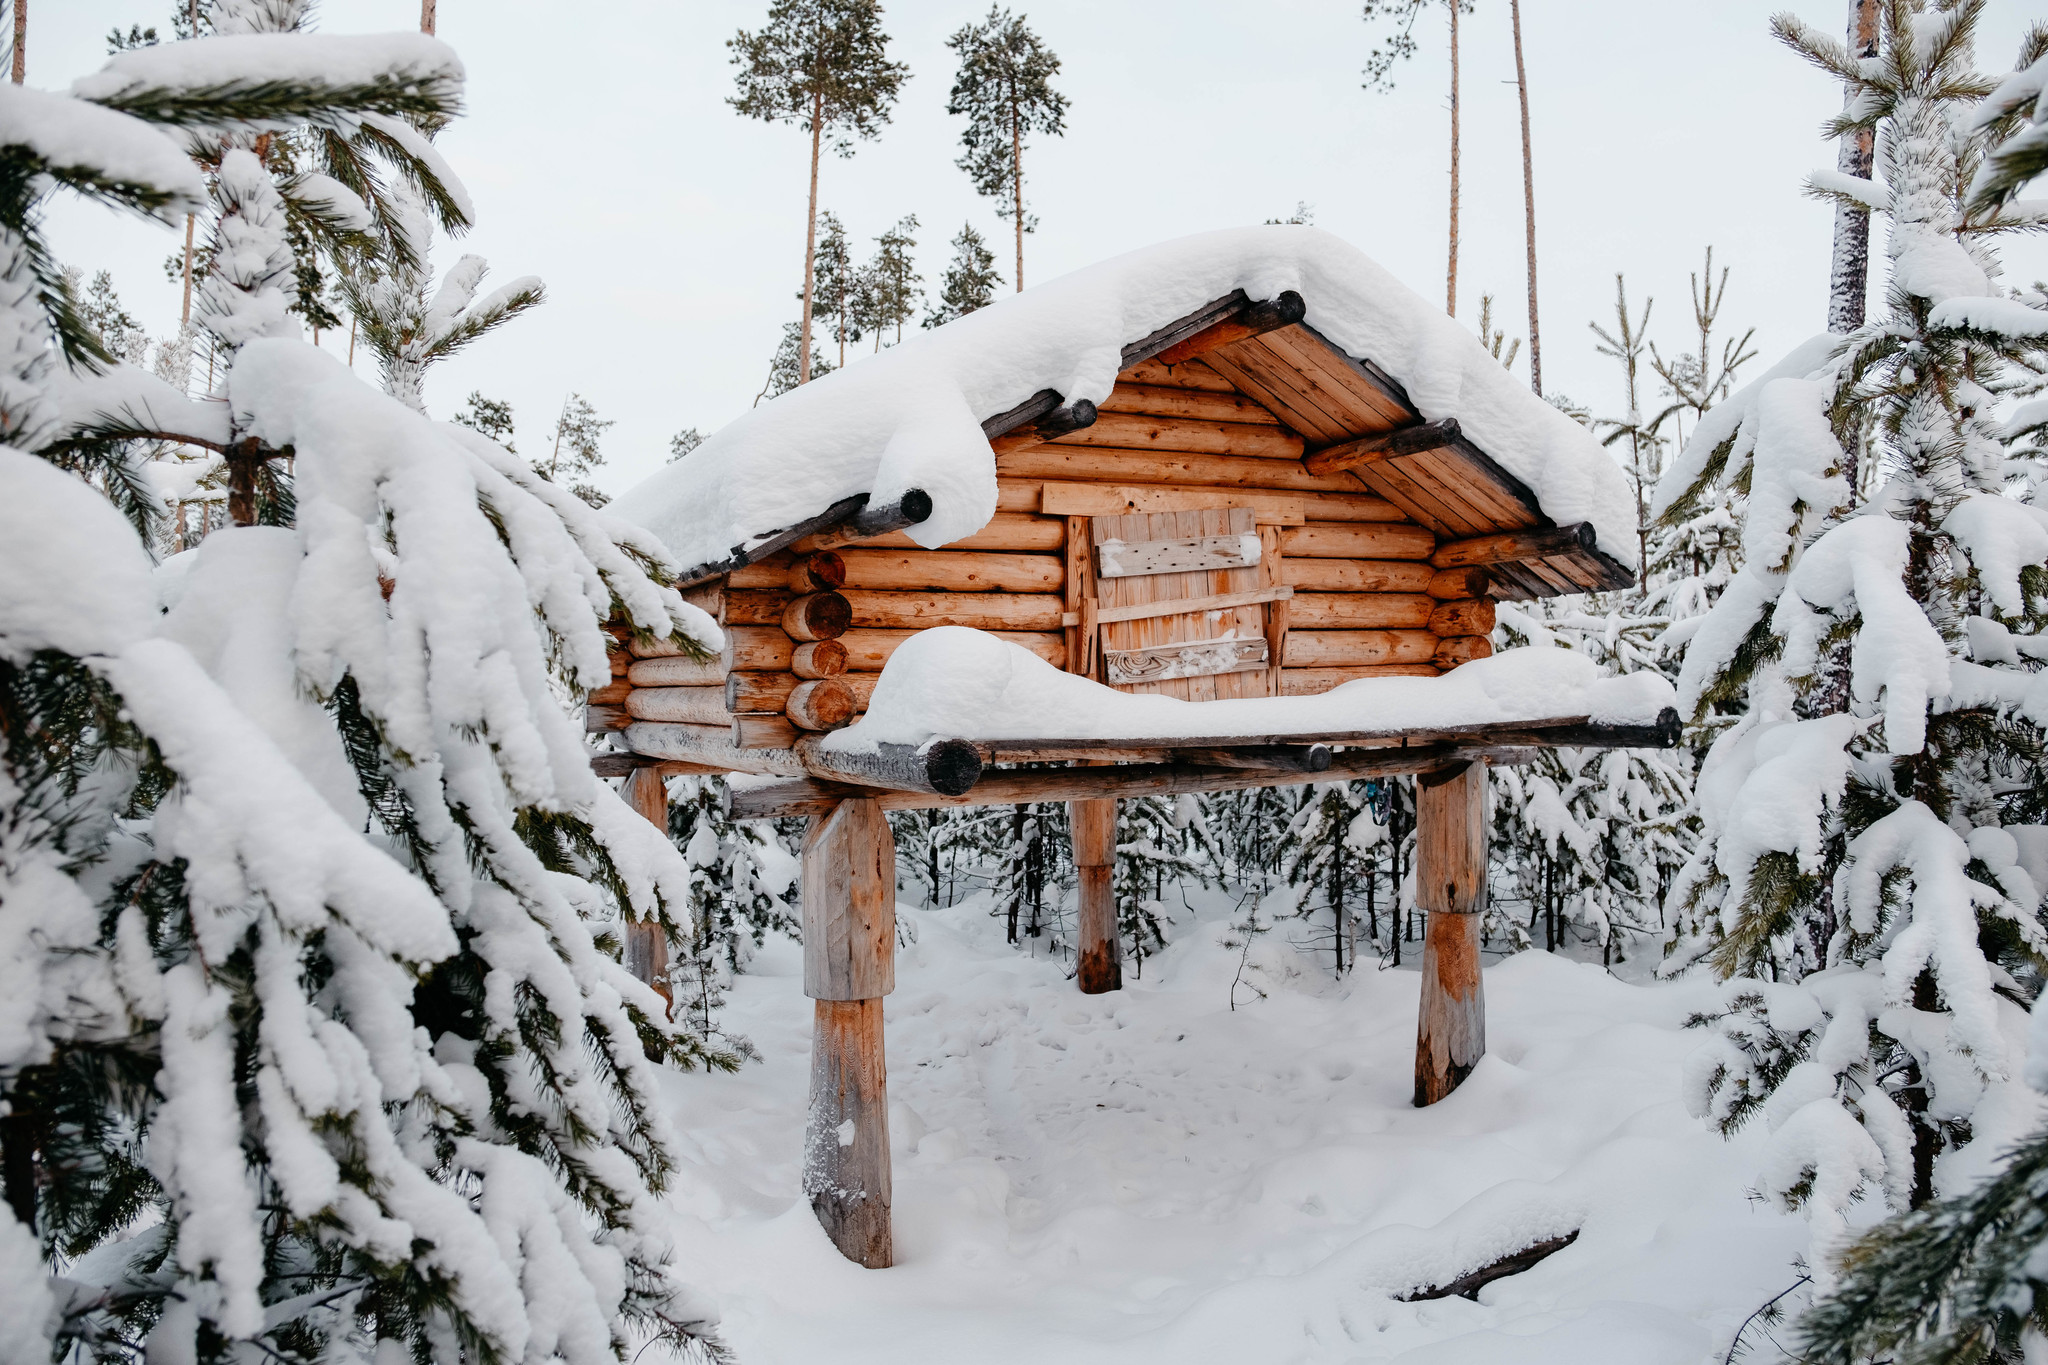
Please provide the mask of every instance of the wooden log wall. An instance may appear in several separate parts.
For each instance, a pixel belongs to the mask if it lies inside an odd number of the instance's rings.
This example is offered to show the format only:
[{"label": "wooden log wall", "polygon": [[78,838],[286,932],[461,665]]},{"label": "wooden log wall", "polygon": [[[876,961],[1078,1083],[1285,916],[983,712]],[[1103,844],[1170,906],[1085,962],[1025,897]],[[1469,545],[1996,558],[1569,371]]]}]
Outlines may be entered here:
[{"label": "wooden log wall", "polygon": [[[665,745],[786,749],[803,733],[846,725],[865,711],[877,676],[897,646],[921,629],[954,624],[990,631],[1061,668],[1103,679],[1102,630],[1082,615],[1104,600],[1088,532],[1093,518],[1250,508],[1262,543],[1257,573],[1232,575],[1286,600],[1222,612],[1227,623],[1263,619],[1268,666],[1224,689],[1231,694],[1313,695],[1358,677],[1432,675],[1491,652],[1490,574],[1347,470],[1313,475],[1303,465],[1306,398],[1291,394],[1285,420],[1276,412],[1278,373],[1244,368],[1242,353],[1228,351],[1172,365],[1144,362],[1125,371],[1094,424],[1048,441],[1005,440],[998,462],[998,511],[983,529],[941,550],[922,549],[900,531],[853,542],[829,535],[806,539],[687,594],[723,624],[730,640],[721,659],[705,664],[677,657],[667,648],[624,650],[614,656],[614,681],[589,699],[592,730],[660,725]],[[1331,431],[1308,430],[1311,444],[1327,444]],[[1165,683],[1135,686],[1203,696]],[[1389,407],[1383,418],[1391,430],[1401,415]]]}]

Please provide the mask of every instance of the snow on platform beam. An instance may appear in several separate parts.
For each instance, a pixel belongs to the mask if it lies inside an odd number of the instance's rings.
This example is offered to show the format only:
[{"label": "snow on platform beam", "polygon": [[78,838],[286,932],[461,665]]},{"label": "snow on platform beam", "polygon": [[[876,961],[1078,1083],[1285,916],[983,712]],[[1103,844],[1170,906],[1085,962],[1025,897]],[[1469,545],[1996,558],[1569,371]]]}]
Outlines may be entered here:
[{"label": "snow on platform beam", "polygon": [[[732,818],[747,820],[819,814],[852,797],[873,797],[885,811],[1201,793],[1430,772],[1479,759],[1496,765],[1525,761],[1543,747],[1673,747],[1680,733],[1677,712],[1668,708],[1654,725],[1599,725],[1583,718],[1483,727],[1457,735],[1417,733],[1404,741],[1329,753],[1327,767],[1317,767],[1308,754],[1317,746],[1298,743],[1270,749],[1271,762],[1259,762],[1263,748],[1244,738],[1169,748],[1130,743],[1115,748],[1092,741],[1060,751],[1050,741],[1032,750],[988,746],[995,761],[1013,761],[1020,756],[1068,752],[1081,759],[1113,756],[1124,761],[1110,766],[1028,768],[991,771],[958,796],[928,790],[886,789],[822,775],[732,788],[728,798]],[[1229,767],[1217,760],[1216,747],[1230,747]]]}]

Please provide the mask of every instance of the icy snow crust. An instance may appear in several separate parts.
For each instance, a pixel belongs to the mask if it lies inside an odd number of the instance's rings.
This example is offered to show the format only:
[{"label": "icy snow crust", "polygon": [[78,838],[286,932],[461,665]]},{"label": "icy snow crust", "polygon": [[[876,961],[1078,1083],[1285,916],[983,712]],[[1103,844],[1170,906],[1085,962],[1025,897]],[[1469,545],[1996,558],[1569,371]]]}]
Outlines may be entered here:
[{"label": "icy snow crust", "polygon": [[825,748],[865,752],[881,744],[918,744],[939,735],[994,740],[1038,738],[1164,740],[1202,736],[1297,734],[1305,737],[1371,730],[1426,729],[1587,715],[1604,723],[1649,723],[1676,698],[1668,682],[1653,673],[1603,678],[1594,662],[1572,651],[1543,647],[1524,648],[1464,664],[1441,678],[1390,677],[1353,680],[1318,696],[1191,701],[1165,696],[1127,694],[1055,668],[1030,652],[984,632],[961,627],[936,627],[909,637],[889,659],[862,720],[825,738]]},{"label": "icy snow crust", "polygon": [[1072,400],[1104,401],[1115,383],[1123,347],[1240,288],[1253,300],[1297,290],[1307,304],[1306,322],[1350,355],[1371,359],[1402,384],[1424,419],[1456,418],[1469,438],[1534,491],[1544,511],[1558,523],[1592,522],[1605,552],[1631,567],[1636,561],[1634,510],[1621,471],[1584,429],[1526,390],[1468,332],[1350,245],[1312,227],[1280,226],[1226,230],[1188,237],[1127,254],[1026,291],[820,379],[743,416],[618,500],[621,514],[657,533],[684,565],[705,564],[861,492],[881,506],[915,486],[932,495],[935,512],[909,534],[928,549],[959,539],[985,526],[997,507],[994,457],[979,423],[1049,388]]},{"label": "icy snow crust", "polygon": [[[1718,1365],[1743,1318],[1796,1279],[1805,1223],[1749,1194],[1770,1137],[1758,1122],[1727,1141],[1686,1114],[1679,1075],[1702,1036],[1683,1022],[1720,998],[1711,980],[1638,987],[1541,951],[1486,965],[1489,1052],[1456,1094],[1422,1111],[1411,1106],[1418,973],[1364,969],[1336,984],[1305,923],[1283,920],[1244,951],[1226,930],[1230,900],[1196,893],[1192,915],[1173,895],[1172,945],[1112,995],[1079,996],[1063,961],[1010,948],[984,894],[942,911],[901,906],[896,992],[886,1002],[896,1267],[878,1275],[844,1261],[818,1227],[799,1184],[812,1010],[800,991],[800,949],[774,938],[735,984],[725,1022],[758,1044],[765,1060],[736,1074],[667,1077],[684,1156],[670,1195],[679,1276],[715,1296],[735,1355],[760,1365],[932,1361],[1003,1365],[1343,1365],[1392,1360],[1414,1365]],[[1529,1271],[1462,1298],[1403,1304],[1394,1297],[1576,1227],[1579,1240]],[[1232,985],[1242,960],[1264,998]],[[1857,1224],[1880,1216],[1874,1198],[1854,1210]]]}]

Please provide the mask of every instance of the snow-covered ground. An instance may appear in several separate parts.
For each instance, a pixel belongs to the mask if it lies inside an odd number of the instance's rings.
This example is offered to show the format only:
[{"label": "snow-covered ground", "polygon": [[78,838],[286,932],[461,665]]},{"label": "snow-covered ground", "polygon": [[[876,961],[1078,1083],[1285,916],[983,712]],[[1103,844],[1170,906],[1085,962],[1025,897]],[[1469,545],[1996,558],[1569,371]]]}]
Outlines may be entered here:
[{"label": "snow-covered ground", "polygon": [[[770,945],[734,990],[727,1020],[764,1054],[736,1076],[672,1076],[669,1093],[685,1156],[673,1196],[680,1273],[721,1301],[726,1338],[744,1365],[813,1362],[1251,1363],[1380,1361],[1686,1365],[1723,1359],[1738,1323],[1797,1278],[1805,1225],[1750,1196],[1762,1128],[1726,1143],[1684,1112],[1680,1062],[1701,1038],[1682,1023],[1711,999],[1703,984],[1629,985],[1592,966],[1532,951],[1487,967],[1490,1054],[1456,1095],[1427,1111],[1410,1107],[1418,975],[1366,965],[1341,985],[1284,939],[1304,933],[1295,921],[1254,942],[1244,988],[1224,909],[1179,925],[1175,943],[1117,995],[1082,997],[1059,962],[1010,950],[979,896],[949,910],[900,909],[918,939],[899,953],[896,993],[886,1003],[897,1267],[866,1272],[836,1254],[798,1193],[810,1016],[794,945]],[[1528,1272],[1464,1298],[1402,1304],[1392,1294],[1472,1269],[1502,1252],[1582,1223],[1579,1241]],[[1759,1337],[1751,1361],[1781,1358]]]}]

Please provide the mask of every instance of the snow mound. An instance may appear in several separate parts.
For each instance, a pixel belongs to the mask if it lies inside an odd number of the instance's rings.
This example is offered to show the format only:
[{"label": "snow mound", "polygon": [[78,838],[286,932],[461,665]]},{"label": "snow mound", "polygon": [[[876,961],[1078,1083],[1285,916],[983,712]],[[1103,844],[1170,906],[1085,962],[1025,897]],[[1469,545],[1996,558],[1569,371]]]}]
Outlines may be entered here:
[{"label": "snow mound", "polygon": [[619,499],[620,512],[655,531],[684,565],[709,562],[862,492],[879,506],[916,486],[933,496],[935,512],[909,534],[928,549],[957,540],[986,525],[997,505],[994,456],[979,424],[1049,388],[1072,400],[1104,401],[1115,383],[1123,347],[1239,289],[1257,300],[1296,290],[1307,303],[1306,323],[1351,355],[1371,360],[1400,382],[1425,419],[1456,417],[1468,437],[1534,491],[1544,511],[1558,523],[1592,522],[1604,551],[1628,566],[1636,563],[1634,510],[1620,469],[1586,431],[1514,380],[1470,333],[1350,245],[1319,230],[1285,226],[1224,230],[1184,238],[1123,255],[1024,292],[829,375],[748,413]]},{"label": "snow mound", "polygon": [[913,635],[889,658],[863,719],[825,739],[826,748],[866,752],[883,743],[917,744],[939,735],[989,739],[1171,739],[1201,736],[1269,734],[1319,735],[1371,730],[1422,729],[1586,715],[1607,723],[1648,723],[1675,700],[1669,684],[1653,673],[1603,678],[1595,663],[1569,650],[1537,647],[1514,650],[1466,664],[1440,678],[1392,677],[1353,680],[1319,696],[1191,702],[1171,697],[1127,694],[1055,668],[1028,651],[979,630],[939,626]]}]

